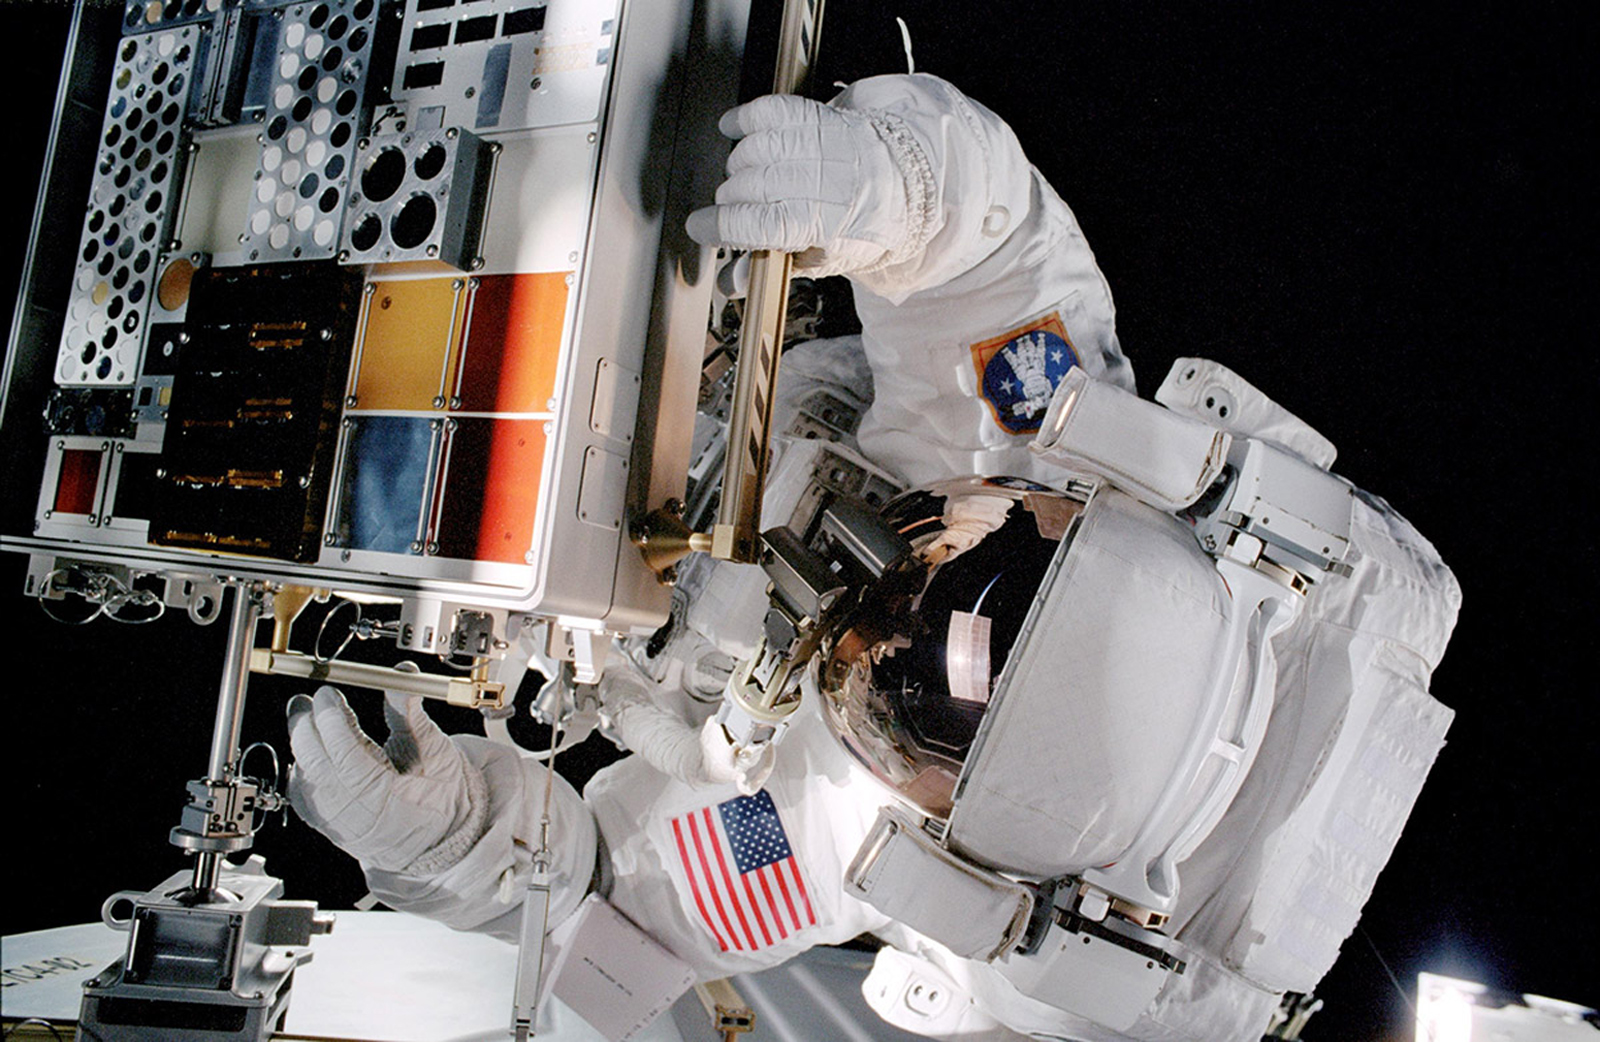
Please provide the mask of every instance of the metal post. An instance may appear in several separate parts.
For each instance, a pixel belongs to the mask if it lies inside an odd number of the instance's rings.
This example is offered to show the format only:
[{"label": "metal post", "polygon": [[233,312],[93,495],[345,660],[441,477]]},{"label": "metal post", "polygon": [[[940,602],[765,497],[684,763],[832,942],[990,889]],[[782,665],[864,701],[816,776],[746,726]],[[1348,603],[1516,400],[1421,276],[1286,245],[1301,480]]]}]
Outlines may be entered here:
[{"label": "metal post", "polygon": [[[750,279],[741,334],[721,501],[712,534],[712,557],[750,564],[759,560],[760,505],[766,479],[771,415],[782,345],[792,256],[768,251],[751,252]],[[822,0],[785,0],[773,93],[795,93],[801,90],[815,62],[822,17]]]},{"label": "metal post", "polygon": [[[228,640],[219,692],[206,778],[210,781],[223,782],[231,780],[236,766],[249,671],[250,653],[262,607],[262,591],[258,585],[231,582],[233,600]],[[193,886],[196,891],[209,891],[215,889],[222,853],[202,850],[197,854]]]}]

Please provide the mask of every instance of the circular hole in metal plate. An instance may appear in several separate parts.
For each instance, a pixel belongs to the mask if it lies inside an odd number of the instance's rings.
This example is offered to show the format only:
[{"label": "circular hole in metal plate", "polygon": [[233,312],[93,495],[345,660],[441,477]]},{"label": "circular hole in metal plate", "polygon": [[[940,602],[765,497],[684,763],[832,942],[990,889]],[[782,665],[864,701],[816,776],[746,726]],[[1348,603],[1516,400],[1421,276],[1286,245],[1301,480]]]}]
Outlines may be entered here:
[{"label": "circular hole in metal plate", "polygon": [[318,4],[312,11],[307,21],[310,26],[315,29],[319,29],[327,22],[330,11],[326,4]]},{"label": "circular hole in metal plate", "polygon": [[116,258],[114,254],[110,252],[106,252],[101,258],[95,270],[102,276],[108,276],[115,267]]},{"label": "circular hole in metal plate", "polygon": [[157,163],[155,167],[151,170],[150,178],[152,182],[161,182],[165,179],[169,170],[167,162],[163,160]]},{"label": "circular hole in metal plate", "polygon": [[150,93],[146,99],[144,106],[145,110],[153,117],[154,115],[166,101],[166,95],[162,92],[158,90]]},{"label": "circular hole in metal plate", "polygon": [[133,267],[135,272],[141,274],[149,268],[153,256],[149,250],[142,250],[134,260]]},{"label": "circular hole in metal plate", "polygon": [[339,206],[339,193],[337,189],[332,186],[324,190],[318,202],[318,207],[324,213],[331,213]]},{"label": "circular hole in metal plate", "polygon": [[157,300],[163,309],[170,311],[179,310],[187,303],[194,274],[196,270],[194,265],[184,256],[170,262],[160,276],[157,287]]},{"label": "circular hole in metal plate", "polygon": [[98,233],[105,222],[106,215],[104,211],[96,209],[91,215],[87,224],[87,229],[91,234]]},{"label": "circular hole in metal plate", "polygon": [[338,15],[328,25],[326,33],[329,38],[336,40],[343,36],[348,29],[349,25],[348,19],[342,15]]},{"label": "circular hole in metal plate", "polygon": [[140,136],[141,140],[148,144],[154,139],[161,128],[159,122],[153,119],[144,124],[140,131]]},{"label": "circular hole in metal plate", "polygon": [[119,195],[112,200],[108,208],[108,213],[112,218],[116,218],[120,217],[125,208],[127,200],[125,196]]},{"label": "circular hole in metal plate", "polygon": [[140,316],[137,311],[132,311],[123,317],[122,328],[124,332],[131,333],[136,329],[139,323]]},{"label": "circular hole in metal plate", "polygon": [[162,196],[160,192],[151,192],[145,202],[145,209],[152,214],[159,212],[162,200]]},{"label": "circular hole in metal plate", "polygon": [[141,282],[137,282],[130,287],[127,296],[130,304],[138,304],[142,299],[145,293],[145,283]]},{"label": "circular hole in metal plate", "polygon": [[125,267],[118,267],[110,280],[113,288],[119,291],[126,287],[131,277],[129,269]]},{"label": "circular hole in metal plate", "polygon": [[164,84],[171,72],[171,67],[165,62],[159,62],[150,74],[150,81],[157,86]]},{"label": "circular hole in metal plate", "polygon": [[388,146],[381,149],[366,165],[361,174],[360,180],[363,193],[369,201],[378,202],[388,199],[398,190],[404,179],[406,171],[405,157],[399,148]]},{"label": "circular hole in metal plate", "polygon": [[369,35],[366,29],[358,27],[350,35],[346,43],[346,45],[352,53],[358,53],[365,47],[368,41]]},{"label": "circular hole in metal plate", "polygon": [[164,154],[171,150],[175,142],[175,138],[171,130],[163,133],[160,139],[155,146],[158,152]]},{"label": "circular hole in metal plate", "polygon": [[112,347],[115,343],[119,334],[119,330],[115,324],[106,327],[101,336],[101,343],[104,348],[108,349]]},{"label": "circular hole in metal plate", "polygon": [[316,85],[318,77],[318,70],[313,66],[309,65],[301,71],[298,81],[299,90],[308,92]]},{"label": "circular hole in metal plate", "polygon": [[429,180],[437,176],[444,168],[448,155],[446,148],[442,144],[435,143],[428,146],[414,161],[414,170],[418,178],[425,180]]},{"label": "circular hole in metal plate", "polygon": [[137,130],[145,114],[142,108],[134,107],[127,115],[125,119],[125,125],[127,130],[131,132]]},{"label": "circular hole in metal plate", "polygon": [[139,143],[136,137],[128,136],[124,140],[121,146],[118,150],[118,155],[124,160],[130,160],[138,148]]},{"label": "circular hole in metal plate", "polygon": [[106,147],[114,147],[120,139],[122,134],[122,126],[118,123],[113,123],[107,130],[104,136],[103,142]]},{"label": "circular hole in metal plate", "polygon": [[356,250],[364,252],[376,245],[382,233],[382,224],[380,220],[375,214],[367,213],[359,221],[351,233],[351,244]]},{"label": "circular hole in metal plate", "polygon": [[331,47],[322,58],[321,64],[324,71],[332,72],[338,68],[345,58],[342,49],[338,47]]},{"label": "circular hole in metal plate", "polygon": [[310,199],[316,194],[320,184],[320,178],[314,173],[308,173],[302,180],[298,189],[301,198],[306,199]]},{"label": "circular hole in metal plate", "polygon": [[82,258],[84,262],[92,262],[98,254],[99,248],[99,243],[98,239],[92,238],[85,243],[82,254]]},{"label": "circular hole in metal plate", "polygon": [[175,102],[168,105],[162,113],[161,120],[163,124],[169,126],[178,119],[180,112],[180,106]]},{"label": "circular hole in metal plate", "polygon": [[149,148],[140,151],[134,162],[135,169],[141,172],[148,168],[153,158],[153,154]]},{"label": "circular hole in metal plate", "polygon": [[107,155],[101,158],[98,168],[101,175],[107,175],[116,167],[116,157],[111,155]]},{"label": "circular hole in metal plate", "polygon": [[356,21],[363,21],[371,14],[373,7],[373,0],[358,0],[352,11],[352,15]]},{"label": "circular hole in metal plate", "polygon": [[266,133],[269,139],[278,140],[282,138],[288,129],[288,121],[286,117],[280,114],[276,116],[269,122]]},{"label": "circular hole in metal plate", "polygon": [[113,179],[113,184],[120,189],[126,187],[132,175],[131,167],[123,166],[116,173]]},{"label": "circular hole in metal plate", "polygon": [[139,236],[142,241],[148,243],[153,240],[157,231],[157,227],[156,222],[148,222],[140,231]]},{"label": "circular hole in metal plate", "polygon": [[132,69],[124,68],[117,76],[115,82],[116,89],[121,90],[125,90],[132,81]]},{"label": "circular hole in metal plate", "polygon": [[106,310],[107,317],[113,320],[119,318],[123,310],[124,304],[123,296],[117,295],[112,297],[107,305]]},{"label": "circular hole in metal plate", "polygon": [[313,98],[303,95],[297,99],[292,108],[291,113],[292,118],[299,123],[308,120],[314,106]]},{"label": "circular hole in metal plate", "polygon": [[181,73],[173,76],[166,88],[175,95],[181,95],[185,82],[183,74]]},{"label": "circular hole in metal plate", "polygon": [[340,95],[335,104],[335,110],[341,116],[348,116],[355,110],[358,100],[358,96],[354,90],[346,90]]},{"label": "circular hole in metal plate", "polygon": [[419,192],[412,195],[390,221],[390,235],[396,245],[402,249],[410,250],[422,245],[428,238],[433,230],[437,216],[436,206],[431,195]]},{"label": "circular hole in metal plate", "polygon": [[120,237],[122,230],[119,224],[112,224],[107,227],[103,237],[104,244],[109,247],[114,246]]},{"label": "circular hole in metal plate", "polygon": [[99,379],[105,379],[110,376],[112,368],[112,359],[107,355],[103,355],[100,360],[96,368],[96,374]]},{"label": "circular hole in metal plate", "polygon": [[349,140],[352,133],[351,123],[343,122],[334,127],[329,136],[329,143],[336,148],[342,148]]},{"label": "circular hole in metal plate", "polygon": [[99,349],[96,343],[91,341],[85,343],[79,355],[81,362],[86,365],[92,362]]},{"label": "circular hole in metal plate", "polygon": [[343,174],[345,165],[345,159],[343,155],[335,153],[328,161],[324,170],[324,176],[330,180],[336,180]]},{"label": "circular hole in metal plate", "polygon": [[121,244],[117,248],[117,254],[120,260],[126,260],[133,255],[136,245],[136,241],[133,237],[129,237],[122,240]]}]

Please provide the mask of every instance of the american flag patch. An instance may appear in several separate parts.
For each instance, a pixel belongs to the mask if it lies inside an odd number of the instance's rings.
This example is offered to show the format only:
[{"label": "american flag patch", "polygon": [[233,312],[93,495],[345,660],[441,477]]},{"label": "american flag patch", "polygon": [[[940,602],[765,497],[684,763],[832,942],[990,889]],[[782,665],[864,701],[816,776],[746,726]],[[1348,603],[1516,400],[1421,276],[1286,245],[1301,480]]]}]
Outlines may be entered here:
[{"label": "american flag patch", "polygon": [[671,834],[698,916],[723,951],[761,951],[818,922],[795,855],[771,797],[764,789],[751,796],[743,796],[677,816],[670,821]]}]

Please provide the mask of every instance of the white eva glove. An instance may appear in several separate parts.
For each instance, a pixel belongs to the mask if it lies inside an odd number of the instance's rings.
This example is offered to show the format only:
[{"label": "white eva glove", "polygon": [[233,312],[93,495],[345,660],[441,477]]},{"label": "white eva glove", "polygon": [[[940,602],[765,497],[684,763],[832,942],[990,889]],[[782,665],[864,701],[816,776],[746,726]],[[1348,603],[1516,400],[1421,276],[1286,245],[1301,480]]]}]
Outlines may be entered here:
[{"label": "white eva glove", "polygon": [[728,179],[716,191],[716,204],[691,213],[685,225],[690,236],[701,243],[799,254],[795,266],[817,276],[863,272],[894,264],[925,244],[926,184],[922,177],[907,177],[885,137],[895,130],[877,114],[836,108],[796,96],[772,94],[726,112],[719,125],[724,134],[738,141],[727,162]]},{"label": "white eva glove", "polygon": [[422,876],[441,872],[461,859],[485,831],[490,800],[482,774],[428,716],[419,697],[388,693],[384,715],[390,734],[382,748],[363,732],[342,693],[325,685],[312,697],[297,695],[288,704],[288,728],[295,760],[288,796],[298,815],[369,869]]}]

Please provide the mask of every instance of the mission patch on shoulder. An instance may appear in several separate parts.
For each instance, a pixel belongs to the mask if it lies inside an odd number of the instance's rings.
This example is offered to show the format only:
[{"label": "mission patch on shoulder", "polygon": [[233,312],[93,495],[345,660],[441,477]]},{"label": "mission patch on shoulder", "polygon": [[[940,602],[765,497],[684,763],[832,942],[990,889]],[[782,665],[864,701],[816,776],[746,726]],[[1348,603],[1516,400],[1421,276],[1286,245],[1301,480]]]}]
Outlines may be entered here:
[{"label": "mission patch on shoulder", "polygon": [[1064,374],[1079,361],[1058,312],[1052,312],[1021,327],[973,345],[970,349],[977,376],[980,395],[987,404],[997,424],[1010,434],[1032,434],[1037,432],[1054,391]]}]

